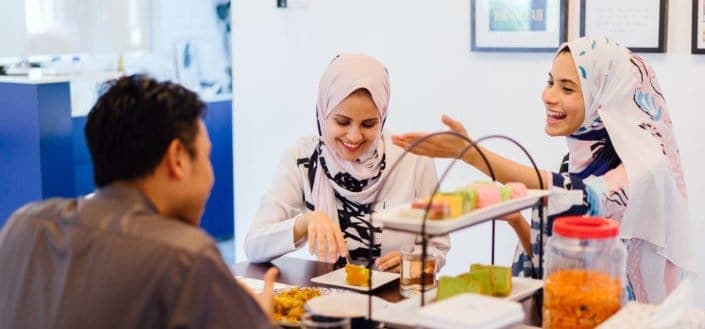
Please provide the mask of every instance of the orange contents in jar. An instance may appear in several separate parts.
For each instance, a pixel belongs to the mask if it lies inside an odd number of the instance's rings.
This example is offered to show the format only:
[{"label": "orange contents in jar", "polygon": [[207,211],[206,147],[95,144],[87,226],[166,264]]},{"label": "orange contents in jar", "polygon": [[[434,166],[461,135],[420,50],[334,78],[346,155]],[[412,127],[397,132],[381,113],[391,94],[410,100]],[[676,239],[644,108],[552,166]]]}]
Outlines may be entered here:
[{"label": "orange contents in jar", "polygon": [[567,270],[561,270],[551,273],[545,281],[544,288],[544,297],[543,314],[544,328],[593,328],[603,322],[620,309],[621,305],[620,301],[621,297],[622,287],[620,280],[605,273],[578,269],[571,269]]}]

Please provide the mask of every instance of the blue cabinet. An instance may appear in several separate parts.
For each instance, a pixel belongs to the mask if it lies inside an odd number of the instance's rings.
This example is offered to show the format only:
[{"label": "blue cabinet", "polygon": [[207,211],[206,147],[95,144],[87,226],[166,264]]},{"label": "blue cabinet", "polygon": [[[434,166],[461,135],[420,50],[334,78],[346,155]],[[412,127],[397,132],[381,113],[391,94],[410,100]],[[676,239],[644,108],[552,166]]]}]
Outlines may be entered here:
[{"label": "blue cabinet", "polygon": [[[207,115],[205,121],[212,143],[211,159],[215,177],[215,182],[200,225],[210,234],[218,240],[233,238],[234,234],[234,199],[233,176],[234,168],[233,164],[232,123],[232,100],[227,100],[207,102]],[[92,192],[94,188],[90,155],[85,142],[84,131],[86,116],[72,118],[73,134],[73,179],[76,195],[84,194]]]},{"label": "blue cabinet", "polygon": [[[38,82],[25,79],[12,80],[0,79],[0,229],[13,211],[26,203],[52,197],[72,197],[94,191],[92,166],[84,135],[86,116],[71,118],[70,81],[46,81]],[[212,143],[211,158],[216,179],[200,225],[218,240],[234,237],[234,216],[232,102],[229,98],[223,100],[206,102],[208,109],[205,121]]]},{"label": "blue cabinet", "polygon": [[72,131],[69,81],[43,82],[20,81],[16,82],[0,81],[0,227],[4,224],[11,213],[23,204],[33,201],[58,196],[67,197],[74,196],[71,135]]},{"label": "blue cabinet", "polygon": [[234,178],[233,143],[232,120],[232,100],[227,100],[207,102],[208,111],[205,121],[212,143],[211,159],[215,177],[215,182],[201,222],[202,227],[217,239],[227,239],[234,237],[234,190],[233,186]]}]

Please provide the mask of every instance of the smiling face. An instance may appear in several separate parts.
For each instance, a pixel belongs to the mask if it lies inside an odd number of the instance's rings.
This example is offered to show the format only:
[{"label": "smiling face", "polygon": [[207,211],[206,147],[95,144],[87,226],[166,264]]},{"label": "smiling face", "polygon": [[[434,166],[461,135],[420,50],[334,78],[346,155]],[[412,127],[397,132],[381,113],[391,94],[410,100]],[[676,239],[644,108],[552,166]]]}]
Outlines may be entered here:
[{"label": "smiling face", "polygon": [[566,51],[560,53],[554,61],[547,84],[542,94],[542,98],[545,105],[546,115],[546,121],[545,132],[551,136],[568,136],[576,132],[578,128],[582,125],[585,115],[583,95],[579,77],[576,68],[575,63],[570,52]]},{"label": "smiling face", "polygon": [[374,144],[380,133],[380,115],[368,91],[364,89],[359,89],[348,96],[329,114],[326,120],[326,126],[325,141],[336,153],[341,158],[350,161],[357,160],[370,147]]}]

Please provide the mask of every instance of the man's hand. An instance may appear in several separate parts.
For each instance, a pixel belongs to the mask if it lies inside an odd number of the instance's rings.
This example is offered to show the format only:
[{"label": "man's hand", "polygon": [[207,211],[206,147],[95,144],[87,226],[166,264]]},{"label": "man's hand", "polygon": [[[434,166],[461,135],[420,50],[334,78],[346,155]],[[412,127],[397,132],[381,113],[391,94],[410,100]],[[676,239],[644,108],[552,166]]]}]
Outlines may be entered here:
[{"label": "man's hand", "polygon": [[261,294],[257,298],[259,305],[272,321],[274,320],[274,292],[273,290],[274,284],[279,274],[277,267],[272,267],[267,270],[264,276],[264,288]]}]

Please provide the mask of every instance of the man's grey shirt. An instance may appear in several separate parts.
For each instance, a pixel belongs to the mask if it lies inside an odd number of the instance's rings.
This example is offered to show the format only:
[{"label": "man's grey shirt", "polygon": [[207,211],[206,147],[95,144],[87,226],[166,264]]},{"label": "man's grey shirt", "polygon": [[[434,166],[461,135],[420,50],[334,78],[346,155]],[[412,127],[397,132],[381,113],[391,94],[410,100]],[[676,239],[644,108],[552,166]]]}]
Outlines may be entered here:
[{"label": "man's grey shirt", "polygon": [[266,328],[272,326],[256,302],[235,280],[224,262],[212,238],[200,229],[174,219],[161,217],[150,201],[136,189],[124,186],[112,185],[98,190],[94,195],[75,199],[53,199],[27,205],[15,212],[0,233],[0,328]]}]

